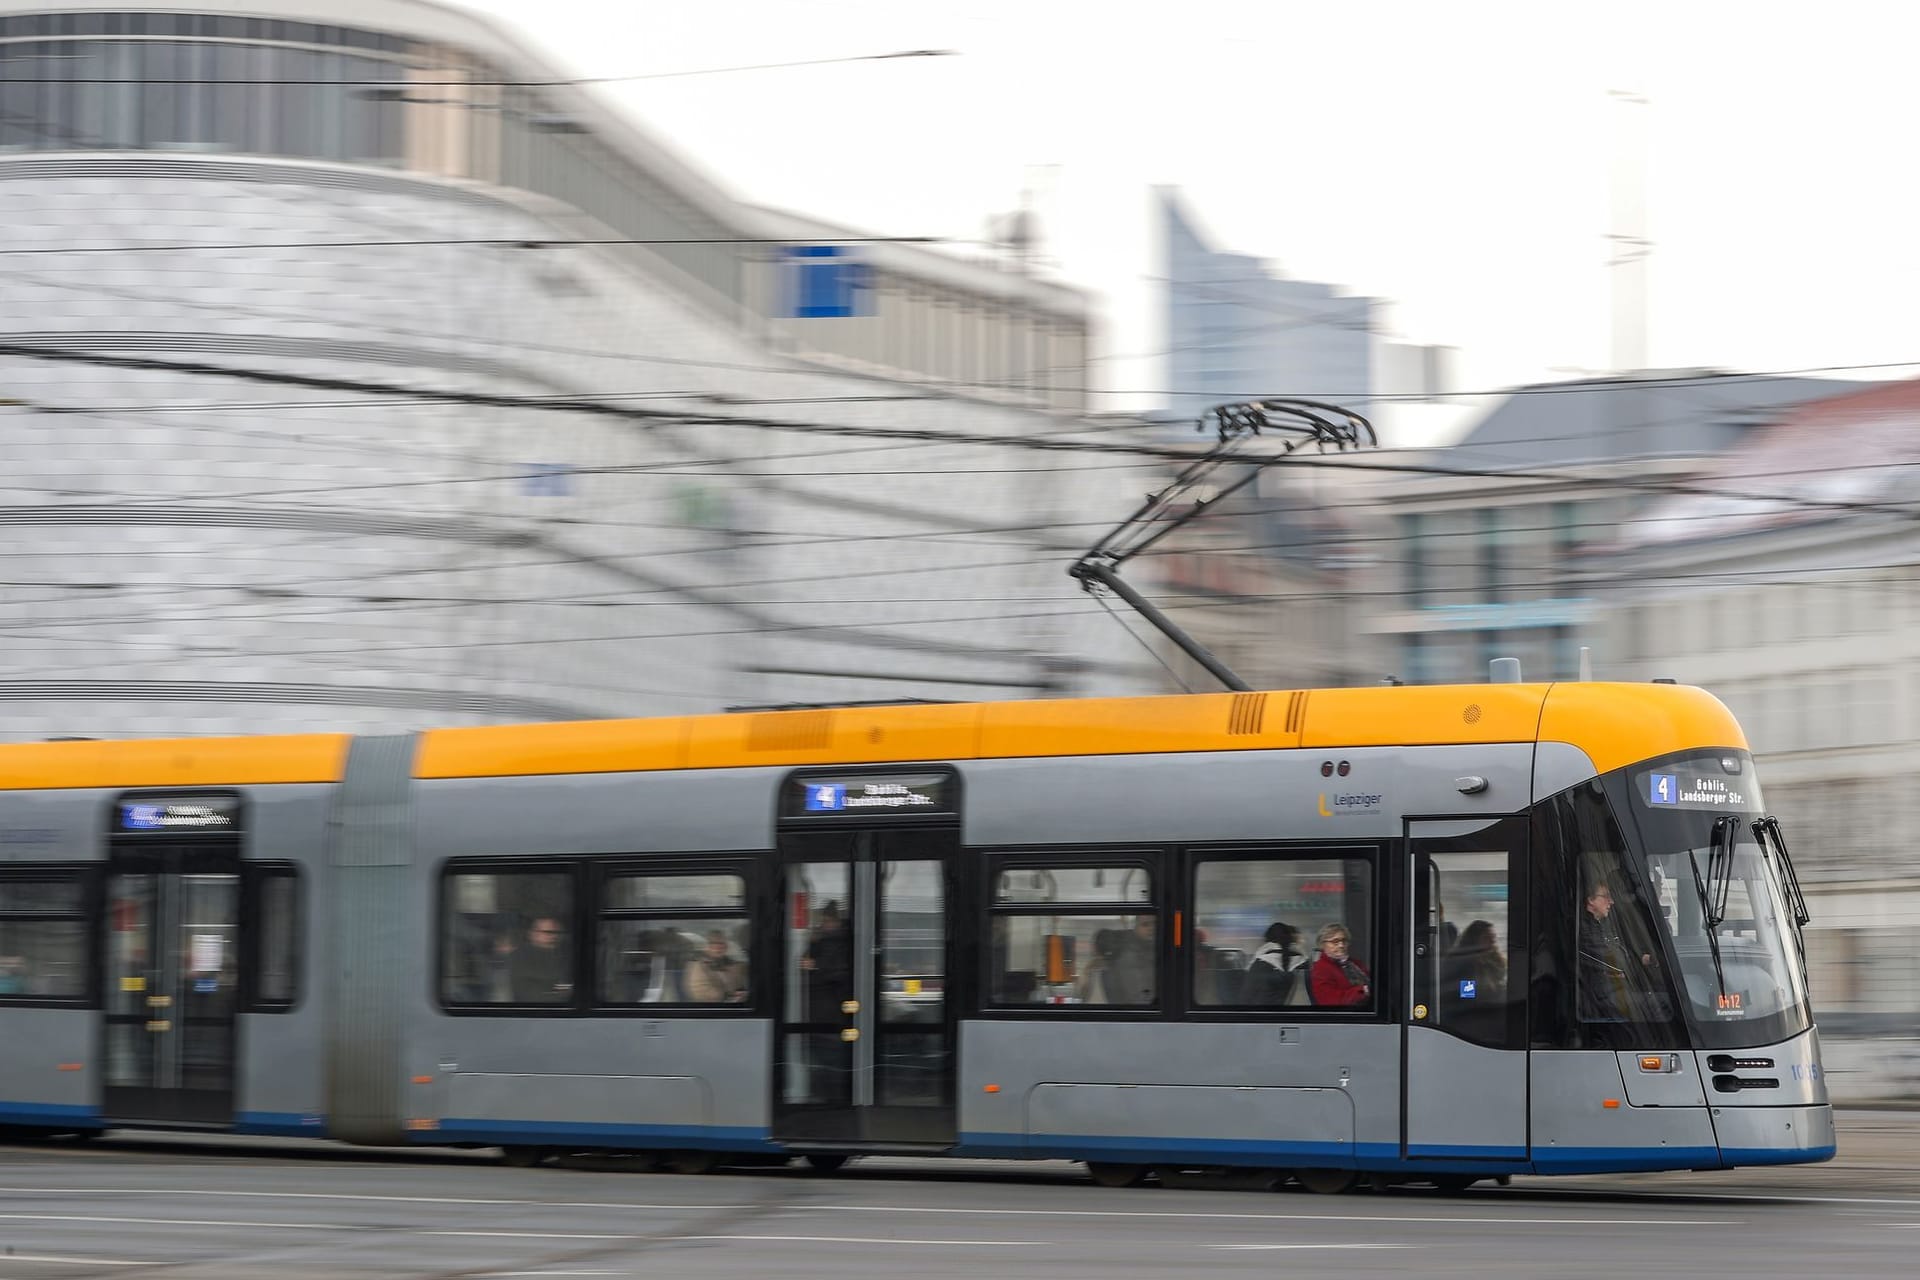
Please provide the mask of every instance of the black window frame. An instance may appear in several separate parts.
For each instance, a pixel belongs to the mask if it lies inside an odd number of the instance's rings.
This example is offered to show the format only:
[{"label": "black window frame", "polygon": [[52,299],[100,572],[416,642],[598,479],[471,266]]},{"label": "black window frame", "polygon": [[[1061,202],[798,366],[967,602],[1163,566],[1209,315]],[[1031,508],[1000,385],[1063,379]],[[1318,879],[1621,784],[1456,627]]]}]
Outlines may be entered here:
[{"label": "black window frame", "polygon": [[[242,965],[238,1007],[239,1013],[286,1014],[298,1009],[305,995],[307,922],[307,900],[303,871],[298,863],[284,860],[248,861],[242,865],[241,894]],[[290,995],[284,998],[262,996],[260,989],[263,961],[267,948],[264,906],[266,884],[276,880],[291,881],[293,893],[289,923]]]},{"label": "black window frame", "polygon": [[[1166,845],[1123,844],[1106,846],[1032,846],[966,850],[963,855],[983,870],[977,917],[980,957],[975,969],[978,1009],[983,1017],[998,1019],[1064,1018],[1077,1020],[1118,1021],[1165,1020],[1177,1014],[1176,1001],[1168,999],[1173,950],[1168,930],[1174,850]],[[992,930],[995,917],[1059,914],[1063,905],[1094,915],[1151,915],[1155,922],[1155,1002],[1150,1005],[1035,1004],[996,1001]],[[1001,875],[1008,871],[1074,868],[1142,867],[1149,875],[1149,902],[996,903],[996,888]]]},{"label": "black window frame", "polygon": [[[1198,1021],[1319,1022],[1358,1024],[1391,1021],[1395,960],[1387,903],[1392,894],[1386,879],[1389,852],[1402,846],[1400,840],[1380,839],[1348,843],[1263,841],[1238,845],[1211,843],[1184,848],[1181,880],[1182,944],[1176,956],[1182,1016]],[[1201,867],[1210,862],[1326,860],[1366,862],[1371,880],[1364,925],[1374,1000],[1365,1008],[1339,1008],[1306,1004],[1274,1008],[1243,1004],[1201,1004],[1194,998],[1192,956],[1199,926],[1198,881]],[[1303,931],[1302,941],[1309,965],[1300,972],[1309,974],[1316,939]],[[1344,921],[1350,934],[1358,936],[1358,921]]]},{"label": "black window frame", "polygon": [[[437,886],[434,898],[433,957],[433,1001],[447,1015],[467,1017],[572,1017],[586,1012],[582,982],[590,949],[579,944],[589,920],[585,893],[581,892],[587,867],[581,858],[529,855],[504,858],[466,857],[444,859],[437,869]],[[565,914],[574,944],[571,955],[572,997],[568,1002],[534,1003],[452,1001],[447,995],[447,929],[452,878],[463,875],[509,875],[514,874],[565,874],[571,899]]]},{"label": "black window frame", "polygon": [[78,921],[82,926],[82,978],[78,995],[51,996],[22,993],[0,994],[0,1007],[87,1009],[98,1007],[100,1002],[98,954],[101,934],[103,877],[98,863],[20,863],[0,864],[0,883],[71,883],[79,891],[76,910],[59,912],[11,911],[0,907],[0,922],[47,922]]},{"label": "black window frame", "polygon": [[[584,1007],[595,1016],[624,1017],[696,1016],[701,1017],[765,1017],[763,1007],[769,998],[765,967],[772,961],[764,955],[764,940],[779,935],[767,933],[762,905],[764,855],[722,854],[623,855],[594,859],[590,867],[587,937],[591,939]],[[604,999],[601,987],[600,927],[605,921],[644,920],[712,920],[744,923],[749,941],[746,958],[748,983],[746,999],[735,1004],[683,1001],[617,1002]],[[608,906],[612,881],[639,876],[685,876],[690,875],[734,875],[743,882],[740,907],[687,908],[629,908]]]}]

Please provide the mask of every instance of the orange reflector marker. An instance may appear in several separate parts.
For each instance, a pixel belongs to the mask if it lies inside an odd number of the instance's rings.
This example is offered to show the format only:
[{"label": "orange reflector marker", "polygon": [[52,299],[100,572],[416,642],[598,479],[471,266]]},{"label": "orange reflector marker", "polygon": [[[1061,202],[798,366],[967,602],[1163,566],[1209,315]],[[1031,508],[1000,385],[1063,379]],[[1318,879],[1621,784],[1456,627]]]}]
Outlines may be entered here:
[{"label": "orange reflector marker", "polygon": [[407,1121],[407,1129],[414,1131],[432,1131],[438,1129],[438,1123],[436,1119],[426,1118],[414,1118]]},{"label": "orange reflector marker", "polygon": [[1603,1108],[1608,1109],[1618,1109],[1620,1105],[1619,1099],[1603,1099]]},{"label": "orange reflector marker", "polygon": [[991,1094],[1000,1092],[1002,1087],[997,1084],[988,1084],[984,1086],[984,1092]]},{"label": "orange reflector marker", "polygon": [[433,1078],[431,1075],[417,1075],[412,1078],[412,1083],[418,1085],[422,1085],[431,1083]]},{"label": "orange reflector marker", "polygon": [[1639,1060],[1640,1070],[1648,1072],[1659,1072],[1664,1070],[1665,1062],[1663,1055],[1642,1055]]},{"label": "orange reflector marker", "polygon": [[1177,948],[1182,945],[1182,922],[1183,912],[1176,910],[1174,914],[1173,925],[1173,945]]},{"label": "orange reflector marker", "polygon": [[57,1070],[61,1072],[75,1072],[83,1070],[83,1063],[74,1062],[72,1063],[64,1063],[58,1064]]}]

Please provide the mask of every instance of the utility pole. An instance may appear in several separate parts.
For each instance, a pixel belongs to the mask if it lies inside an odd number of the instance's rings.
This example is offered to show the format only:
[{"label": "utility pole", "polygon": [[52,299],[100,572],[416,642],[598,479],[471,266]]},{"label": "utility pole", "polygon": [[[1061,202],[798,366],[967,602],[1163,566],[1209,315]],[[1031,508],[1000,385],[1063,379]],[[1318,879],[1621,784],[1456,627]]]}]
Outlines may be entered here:
[{"label": "utility pole", "polygon": [[1648,261],[1652,248],[1647,225],[1647,119],[1651,101],[1640,91],[1615,89],[1608,94],[1613,101],[1612,120],[1613,160],[1609,236],[1612,309],[1611,367],[1616,374],[1630,374],[1646,367],[1648,360]]}]

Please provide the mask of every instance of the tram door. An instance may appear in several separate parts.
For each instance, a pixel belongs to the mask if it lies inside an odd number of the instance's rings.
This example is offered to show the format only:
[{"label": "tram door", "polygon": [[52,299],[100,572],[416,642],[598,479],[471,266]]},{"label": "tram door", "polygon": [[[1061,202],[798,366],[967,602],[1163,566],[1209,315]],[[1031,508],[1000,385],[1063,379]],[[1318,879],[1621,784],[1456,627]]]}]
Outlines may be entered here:
[{"label": "tram door", "polygon": [[125,802],[117,804],[106,891],[104,1113],[109,1121],[230,1124],[234,1111],[235,1031],[238,996],[241,886],[238,832],[220,830],[235,825],[238,804],[228,796],[195,799]]},{"label": "tram door", "polygon": [[951,933],[948,927],[951,871],[958,844],[958,829],[949,824],[877,827],[836,824],[782,832],[782,987],[775,1063],[774,1136],[787,1142],[949,1144],[955,1140],[955,1016],[949,997]]},{"label": "tram door", "polygon": [[1409,822],[1407,830],[1410,882],[1407,934],[1411,976],[1403,1017],[1405,1042],[1403,1154],[1406,1159],[1439,1158],[1524,1161],[1528,1155],[1528,1079],[1525,1018],[1527,821],[1519,817]]}]

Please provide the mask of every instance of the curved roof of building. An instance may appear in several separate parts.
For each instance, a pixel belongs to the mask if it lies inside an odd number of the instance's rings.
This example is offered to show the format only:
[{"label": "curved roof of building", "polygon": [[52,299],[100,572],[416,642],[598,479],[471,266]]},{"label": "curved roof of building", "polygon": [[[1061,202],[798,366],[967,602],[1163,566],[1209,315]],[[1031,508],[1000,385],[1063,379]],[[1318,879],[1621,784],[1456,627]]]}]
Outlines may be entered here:
[{"label": "curved roof of building", "polygon": [[[146,13],[256,18],[368,30],[457,47],[497,64],[510,79],[550,93],[566,115],[625,158],[674,190],[675,194],[747,240],[866,237],[850,229],[748,204],[593,90],[592,80],[568,71],[526,33],[469,10],[425,0],[195,0],[191,3],[136,0],[0,0],[0,16],[93,13]],[[1017,274],[911,244],[877,243],[862,246],[866,258],[878,269],[991,298],[1020,297],[1023,306],[1084,323],[1088,309],[1086,295],[1078,289]]]},{"label": "curved roof of building", "polygon": [[1458,443],[1441,452],[1466,459],[1474,469],[1496,471],[1716,454],[1737,445],[1752,428],[1779,417],[1792,407],[1855,385],[1831,379],[1765,376],[1695,370],[1647,373],[1526,386],[1508,395]]}]

